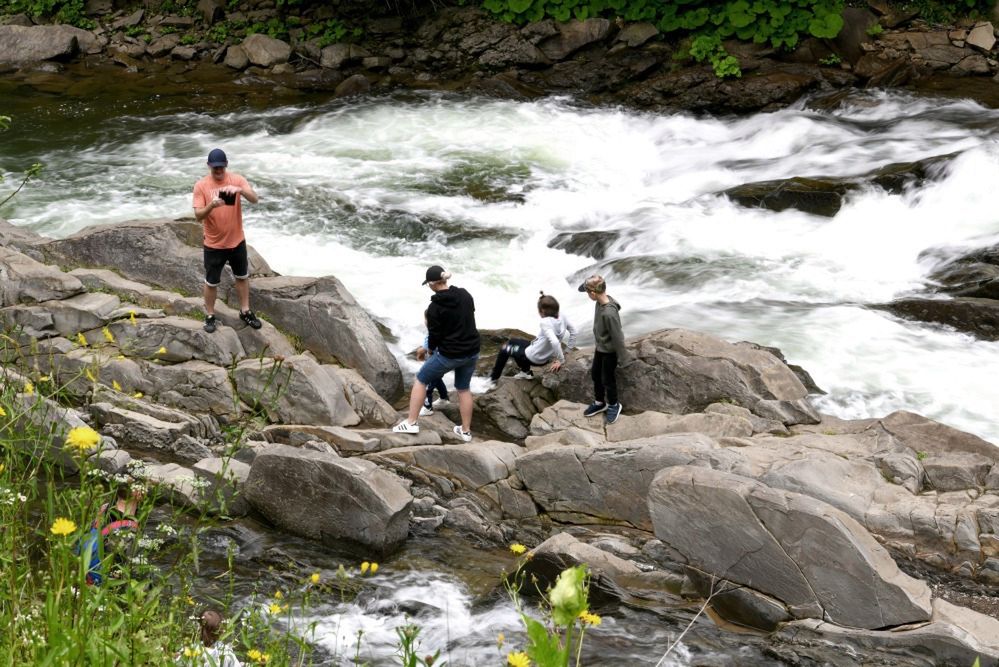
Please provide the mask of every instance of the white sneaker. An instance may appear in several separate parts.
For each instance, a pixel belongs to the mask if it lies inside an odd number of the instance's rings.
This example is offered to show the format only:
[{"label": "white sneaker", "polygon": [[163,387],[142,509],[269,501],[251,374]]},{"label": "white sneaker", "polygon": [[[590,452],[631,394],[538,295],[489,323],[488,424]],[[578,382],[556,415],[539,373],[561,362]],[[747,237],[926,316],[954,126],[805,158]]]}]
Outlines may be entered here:
[{"label": "white sneaker", "polygon": [[482,394],[494,390],[498,384],[496,382],[490,379],[486,379],[482,386]]},{"label": "white sneaker", "polygon": [[395,433],[400,433],[417,434],[421,431],[418,423],[410,424],[405,418],[404,420],[391,429]]},{"label": "white sneaker", "polygon": [[532,372],[521,371],[514,375],[514,379],[523,380],[531,380],[535,378]]},{"label": "white sneaker", "polygon": [[433,402],[433,408],[439,409],[449,404],[451,402],[447,399],[439,398]]},{"label": "white sneaker", "polygon": [[425,405],[420,407],[419,416],[431,416],[434,414],[434,410],[431,408],[429,408]]},{"label": "white sneaker", "polygon": [[467,443],[472,441],[472,434],[469,432],[463,432],[461,425],[457,425],[453,428],[453,432],[463,441]]}]

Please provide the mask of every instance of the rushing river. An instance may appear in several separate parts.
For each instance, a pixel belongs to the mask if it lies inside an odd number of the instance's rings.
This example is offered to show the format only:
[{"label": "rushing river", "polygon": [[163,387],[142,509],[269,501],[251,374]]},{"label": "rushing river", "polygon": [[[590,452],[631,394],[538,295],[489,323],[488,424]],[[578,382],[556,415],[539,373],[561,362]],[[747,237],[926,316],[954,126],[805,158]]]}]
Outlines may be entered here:
[{"label": "rushing river", "polygon": [[[918,290],[935,264],[919,254],[933,248],[935,260],[999,242],[999,112],[969,103],[869,92],[828,113],[799,107],[742,118],[713,118],[589,108],[564,100],[517,102],[422,94],[205,113],[177,103],[101,107],[49,99],[13,103],[14,127],[0,137],[0,169],[9,188],[28,162],[44,162],[45,172],[1,211],[9,221],[57,238],[98,223],[190,215],[192,183],[205,173],[205,155],[217,145],[227,150],[231,169],[246,176],[261,195],[260,205],[244,207],[248,239],[280,274],[337,276],[396,338],[392,345],[400,359],[422,340],[427,290],[420,285],[427,264],[442,263],[476,297],[479,327],[536,329],[535,301],[540,289],[558,296],[567,315],[588,333],[592,305],[574,290],[581,278],[596,271],[606,276],[629,336],[679,326],[780,348],[790,362],[803,366],[827,393],[815,401],[821,411],[846,418],[881,416],[898,408],[915,411],[999,443],[995,373],[999,366],[999,343],[982,342],[940,326],[913,323],[867,307]],[[514,632],[518,620],[507,602],[470,593],[468,574],[450,574],[429,566],[387,574],[386,597],[332,610],[317,619],[333,643],[324,649],[342,655],[338,637],[363,629],[376,656],[390,656],[396,621],[413,605],[425,610],[428,645],[453,647],[453,665],[496,662],[495,634]],[[891,163],[911,161],[961,151],[934,181],[898,196],[871,189],[852,195],[834,218],[740,207],[714,193],[742,183],[798,176],[854,176]],[[660,622],[653,614],[622,609],[611,612],[590,664],[653,664],[683,621]],[[728,642],[707,629],[693,633],[672,664],[686,664],[691,649],[700,664],[768,664],[750,642]],[[599,261],[548,247],[555,235],[588,231],[620,232]]]}]

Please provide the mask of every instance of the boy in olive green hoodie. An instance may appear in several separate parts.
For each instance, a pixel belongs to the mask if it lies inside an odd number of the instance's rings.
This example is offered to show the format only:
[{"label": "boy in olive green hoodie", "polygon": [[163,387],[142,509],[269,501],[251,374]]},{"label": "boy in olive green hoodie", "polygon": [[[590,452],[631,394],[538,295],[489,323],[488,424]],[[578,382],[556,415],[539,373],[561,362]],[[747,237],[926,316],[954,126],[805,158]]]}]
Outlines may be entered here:
[{"label": "boy in olive green hoodie", "polygon": [[604,412],[607,424],[616,423],[621,411],[615,373],[618,365],[624,366],[628,364],[627,351],[624,344],[624,338],[619,314],[620,304],[606,293],[606,283],[601,275],[593,275],[586,279],[578,288],[580,292],[585,292],[589,298],[595,302],[595,308],[593,330],[595,342],[595,350],[591,370],[591,375],[594,385],[595,401],[583,412],[588,417]]}]

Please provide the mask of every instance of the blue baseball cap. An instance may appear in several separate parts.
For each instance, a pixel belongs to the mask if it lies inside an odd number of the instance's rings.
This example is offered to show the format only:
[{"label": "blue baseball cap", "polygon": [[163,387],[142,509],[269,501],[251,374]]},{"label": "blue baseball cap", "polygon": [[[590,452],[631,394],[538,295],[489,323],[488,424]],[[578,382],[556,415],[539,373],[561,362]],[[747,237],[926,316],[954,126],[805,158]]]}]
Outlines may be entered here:
[{"label": "blue baseball cap", "polygon": [[226,167],[228,163],[226,154],[220,148],[216,148],[209,153],[207,161],[208,166],[213,167]]}]

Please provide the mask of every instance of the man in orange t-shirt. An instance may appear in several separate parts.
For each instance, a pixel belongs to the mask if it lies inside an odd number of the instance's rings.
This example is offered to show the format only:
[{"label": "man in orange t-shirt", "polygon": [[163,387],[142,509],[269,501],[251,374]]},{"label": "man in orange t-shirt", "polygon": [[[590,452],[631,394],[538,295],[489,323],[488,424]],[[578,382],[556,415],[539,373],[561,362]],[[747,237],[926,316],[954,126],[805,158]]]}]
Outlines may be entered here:
[{"label": "man in orange t-shirt", "polygon": [[261,328],[261,322],[249,307],[249,269],[245,239],[242,222],[241,199],[245,198],[255,205],[259,200],[258,196],[244,177],[227,171],[227,157],[221,149],[215,148],[209,154],[207,162],[211,173],[199,180],[194,186],[193,203],[196,219],[204,224],[204,264],[206,272],[204,294],[206,316],[204,328],[208,333],[214,332],[219,323],[214,313],[215,302],[223,268],[228,263],[235,279],[235,286],[240,305],[240,319],[255,330]]}]

